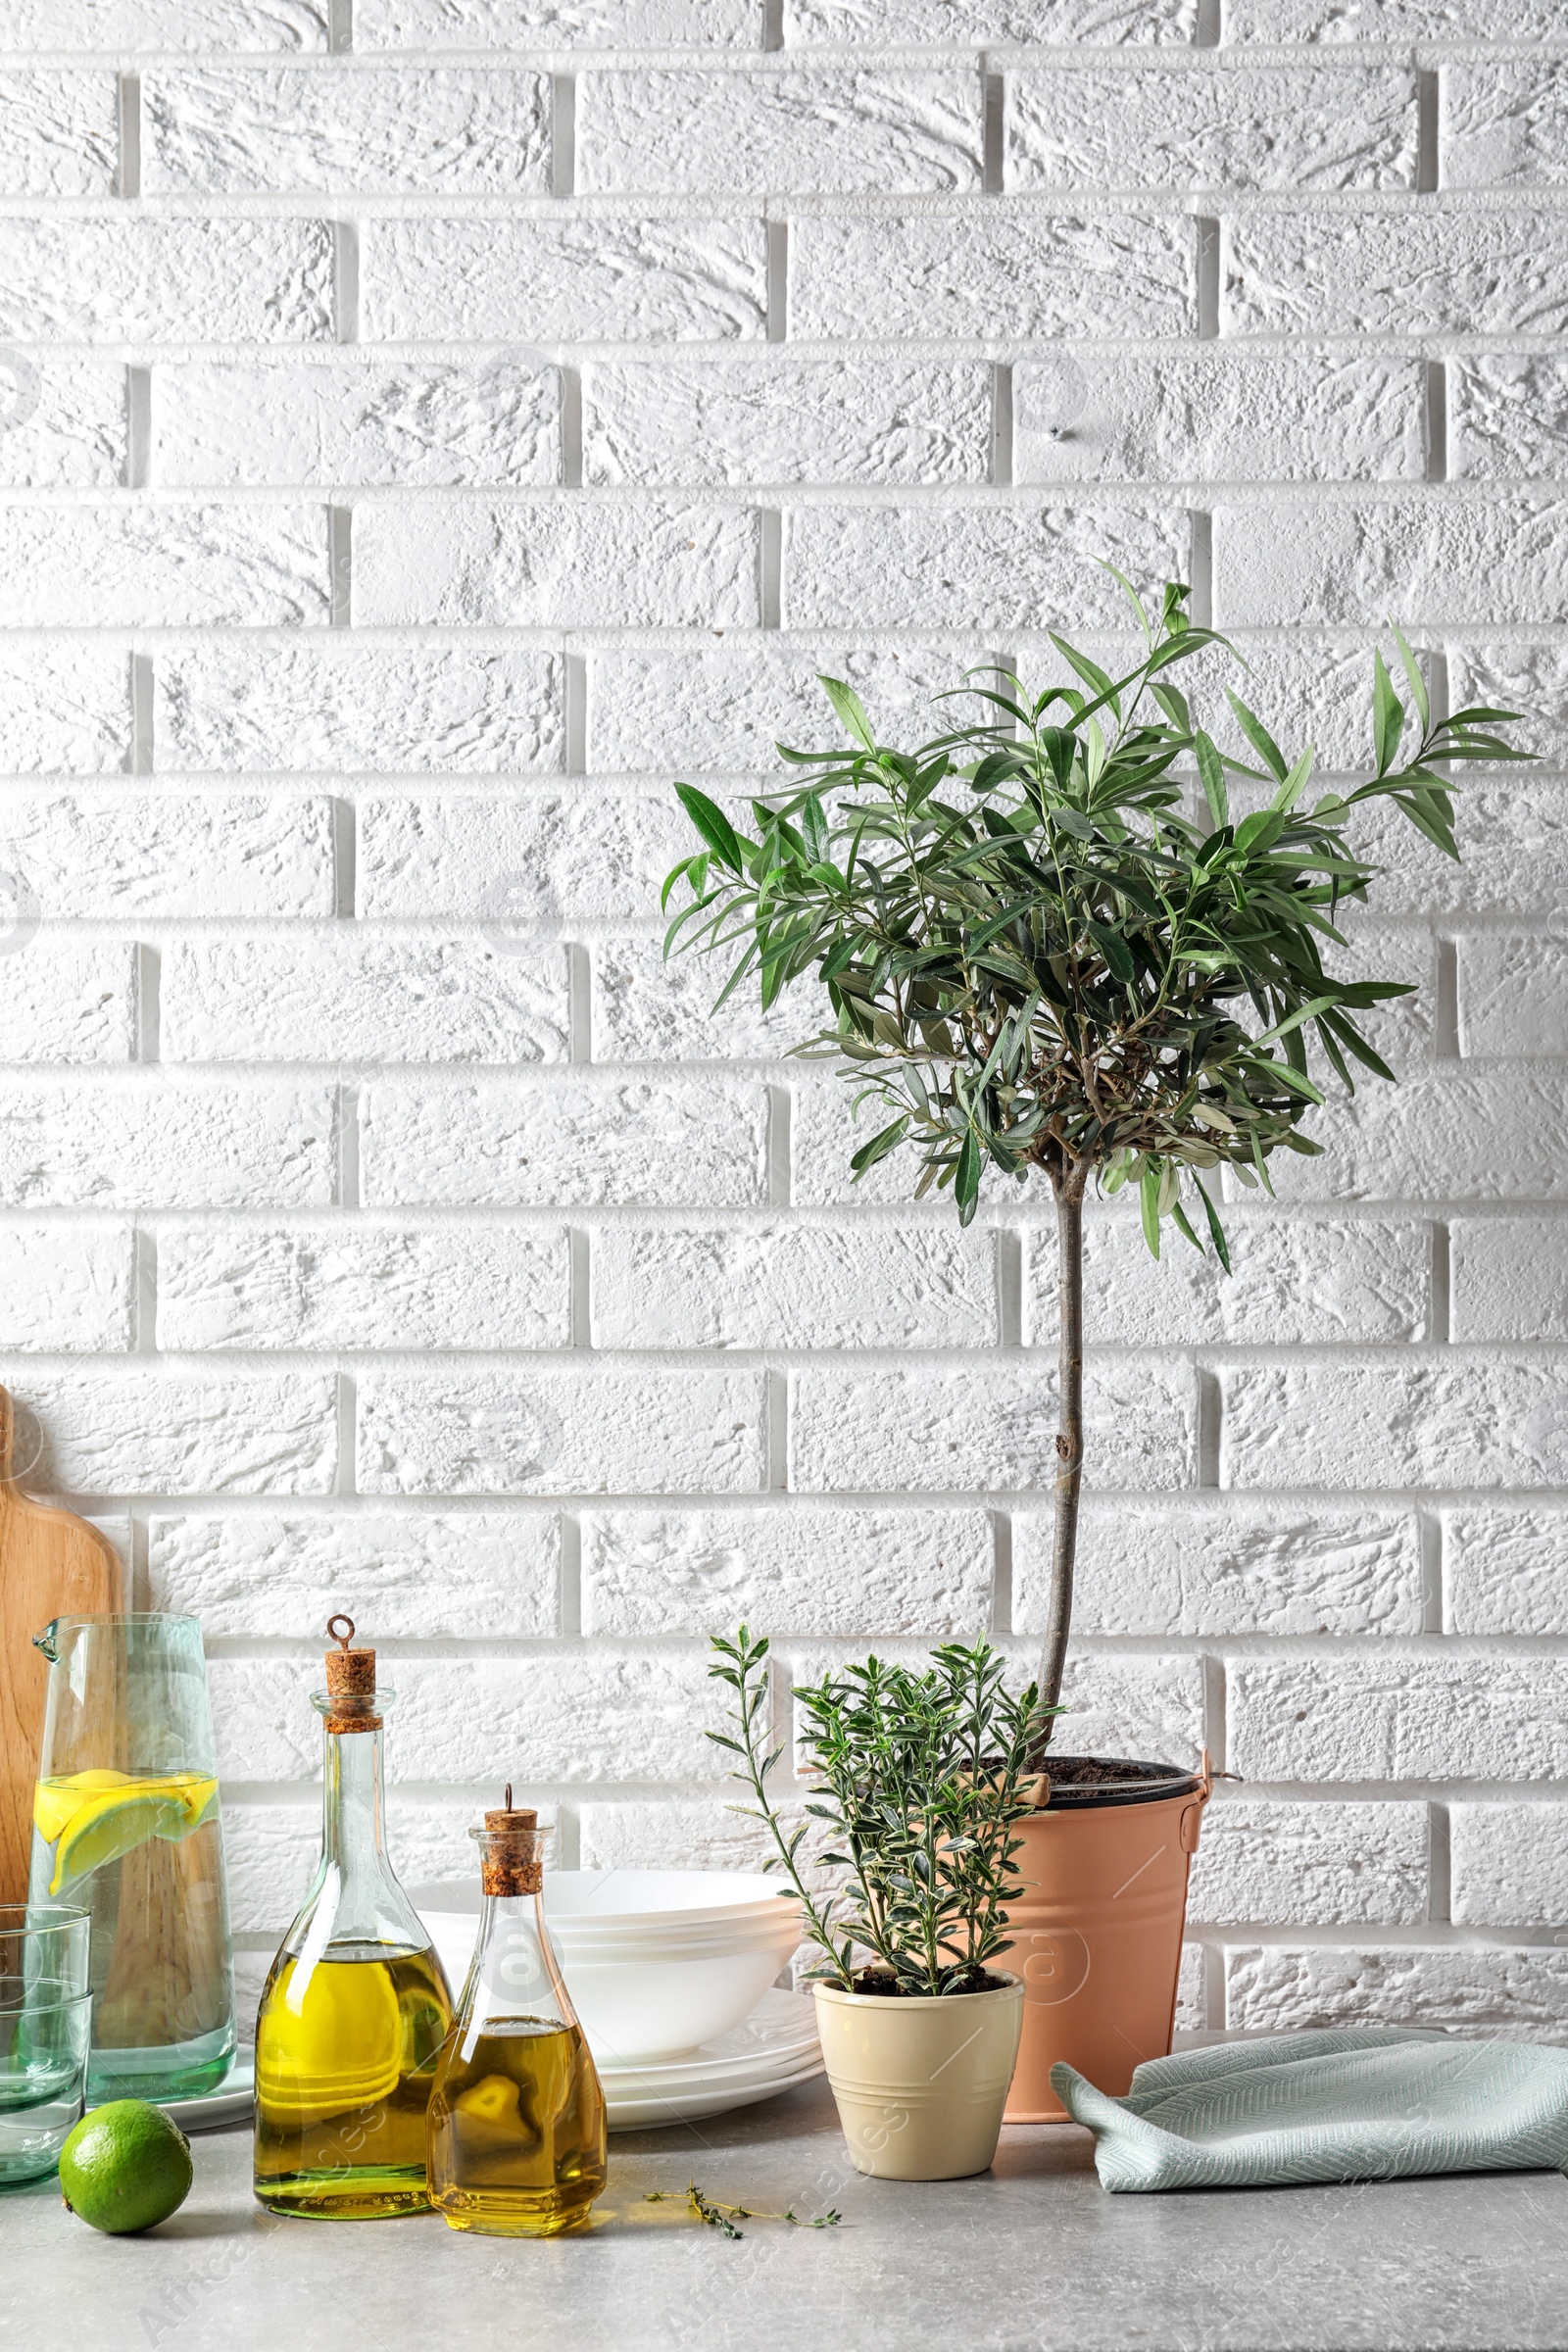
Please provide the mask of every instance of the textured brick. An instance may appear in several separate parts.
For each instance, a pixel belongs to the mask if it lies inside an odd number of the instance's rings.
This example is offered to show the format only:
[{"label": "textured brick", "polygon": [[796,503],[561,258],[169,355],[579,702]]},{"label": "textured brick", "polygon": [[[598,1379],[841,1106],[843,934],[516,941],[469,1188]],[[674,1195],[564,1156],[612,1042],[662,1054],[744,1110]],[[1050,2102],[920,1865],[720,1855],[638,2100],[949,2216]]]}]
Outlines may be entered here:
[{"label": "textured brick", "polygon": [[1271,482],[1326,479],[1415,480],[1425,471],[1424,369],[1419,361],[1354,357],[1342,353],[1263,355],[1215,348],[1150,359],[1126,354],[1101,358],[1089,350],[1018,363],[1013,369],[1013,474],[1019,483],[1081,480]]},{"label": "textured brick", "polygon": [[1557,940],[1486,933],[1461,939],[1458,946],[1458,1017],[1460,1050],[1465,1055],[1502,1057],[1553,1056],[1568,1053],[1568,946]]},{"label": "textured brick", "polygon": [[1392,1802],[1297,1804],[1238,1798],[1212,1804],[1203,1819],[1200,1850],[1193,1867],[1187,1916],[1197,1924],[1254,1920],[1310,1926],[1363,1924],[1417,1925],[1427,1917],[1428,1823],[1424,1804]]},{"label": "textured brick", "polygon": [[940,363],[860,359],[796,360],[772,354],[733,359],[695,359],[672,363],[596,364],[583,370],[584,477],[589,483],[984,482],[989,476],[993,370],[982,361]]},{"label": "textured brick", "polygon": [[1548,1503],[1453,1506],[1443,1513],[1447,1630],[1458,1635],[1568,1635],[1568,1512]]},{"label": "textured brick", "polygon": [[[1054,1729],[1054,1741],[1060,1753],[1108,1754],[1165,1760],[1184,1766],[1196,1766],[1205,1740],[1202,1664],[1199,1658],[1086,1654],[1081,1650],[1069,1659],[1061,1693],[1064,1712]],[[1032,1654],[1026,1661],[1030,1675],[1038,1670]]]},{"label": "textured brick", "polygon": [[183,216],[141,220],[0,220],[0,334],[24,340],[69,340],[89,343],[168,339],[300,344],[332,339],[332,238],[326,221],[276,217],[215,220]]},{"label": "textured brick", "polygon": [[1397,1200],[1402,1199],[1548,1200],[1568,1198],[1568,1073],[1555,1063],[1523,1064],[1504,1071],[1474,1072],[1452,1063],[1407,1077],[1396,1089],[1381,1085],[1362,1087],[1352,1102],[1336,1102],[1332,1121],[1317,1124],[1323,1154],[1309,1159],[1277,1152],[1270,1163],[1273,1184],[1284,1199]]},{"label": "textured brick", "polygon": [[357,50],[377,50],[401,47],[481,49],[523,46],[554,49],[733,45],[753,50],[761,44],[760,0],[357,0],[354,30]]},{"label": "textured brick", "polygon": [[585,191],[742,194],[860,191],[892,194],[979,190],[982,177],[982,90],[972,70],[832,65],[813,69],[740,72],[589,71],[577,78],[576,183]]},{"label": "textured brick", "polygon": [[1134,578],[1155,581],[1185,576],[1188,565],[1187,522],[1173,511],[1120,507],[1076,508],[990,503],[957,507],[799,507],[785,514],[783,621],[787,627],[1016,628],[1042,625],[1054,612],[1069,606],[1081,626],[1114,625],[1121,591],[1098,564],[1112,562]]},{"label": "textured brick", "polygon": [[1021,44],[1188,42],[1196,27],[1196,0],[784,0],[784,38],[786,47],[815,42]]},{"label": "textured brick", "polygon": [[158,1336],[162,1348],[529,1348],[570,1344],[570,1274],[565,1230],[469,1224],[417,1227],[341,1217],[318,1224],[222,1230],[205,1224],[164,1230],[158,1240]]},{"label": "textured brick", "polygon": [[[1073,1624],[1080,1635],[1414,1635],[1423,1624],[1420,1536],[1413,1511],[1385,1508],[1335,1509],[1227,1497],[1185,1508],[1127,1499],[1083,1504]],[[1013,1515],[1013,1623],[1017,1633],[1044,1633],[1049,1605],[1052,1531],[1050,1510],[1032,1506]]]},{"label": "textured brick", "polygon": [[313,65],[264,68],[213,66],[155,69],[143,78],[142,186],[150,192],[235,193],[313,190],[380,193],[550,193],[550,95],[548,78],[538,73],[446,68],[323,70]]},{"label": "textured brick", "polygon": [[[1142,1347],[1221,1342],[1264,1344],[1418,1340],[1430,1337],[1431,1241],[1425,1226],[1363,1221],[1252,1220],[1232,1211],[1225,1217],[1233,1270],[1227,1278],[1211,1251],[1201,1255],[1172,1233],[1167,1234],[1158,1262],[1150,1256],[1139,1222],[1120,1217],[1092,1219],[1085,1230],[1085,1323],[1090,1343]],[[1054,1230],[1041,1226],[1029,1234],[1026,1293],[1026,1334],[1037,1346],[1056,1345]]]},{"label": "textured brick", "polygon": [[507,505],[411,500],[363,510],[355,529],[354,612],[357,625],[426,623],[496,626],[753,626],[760,620],[759,529],[755,516],[737,508],[666,509],[600,503]]},{"label": "textured brick", "polygon": [[476,1085],[437,1081],[378,1080],[362,1094],[361,1176],[365,1200],[387,1203],[570,1205],[605,1202],[673,1205],[759,1202],[766,1198],[767,1091],[759,1084],[718,1078],[699,1083],[611,1083],[571,1076],[544,1085],[524,1079]]},{"label": "textured brick", "polygon": [[331,607],[326,519],[324,508],[173,506],[62,508],[0,503],[0,626],[268,625],[324,622]]},{"label": "textured brick", "polygon": [[[1568,653],[1559,643],[1522,644],[1455,647],[1451,662],[1450,682],[1456,703],[1505,707],[1520,714],[1522,721],[1517,734],[1518,744],[1562,765],[1568,764]],[[1518,802],[1517,769],[1504,768],[1500,772]]]},{"label": "textured brick", "polygon": [[172,1082],[158,1073],[95,1074],[91,1080],[13,1076],[0,1083],[0,1201],[12,1206],[81,1205],[95,1207],[259,1205],[325,1205],[332,1197],[334,1154],[332,1090],[242,1081],[218,1085]]},{"label": "textured brick", "polygon": [[296,793],[261,795],[215,794],[209,801],[182,792],[144,792],[121,786],[0,792],[0,865],[24,875],[33,895],[52,918],[75,916],[197,915],[206,917],[331,915],[334,901],[330,802],[323,796]]},{"label": "textured brick", "polygon": [[1551,478],[1568,470],[1568,365],[1553,357],[1485,354],[1455,356],[1446,363],[1447,468],[1449,478],[1489,480]]},{"label": "textured brick", "polygon": [[336,643],[312,645],[192,646],[161,655],[155,673],[155,726],[160,769],[207,771],[312,770],[491,773],[552,771],[561,765],[564,748],[563,672],[556,657],[535,651],[412,645],[402,648]]},{"label": "textured brick", "polygon": [[0,644],[0,725],[4,731],[6,766],[13,772],[97,774],[128,765],[131,731],[130,662],[125,650],[87,640]]},{"label": "textured brick", "polygon": [[1225,28],[1226,41],[1287,42],[1299,39],[1327,43],[1458,39],[1470,41],[1496,38],[1524,41],[1552,38],[1562,30],[1555,0],[1360,0],[1350,9],[1341,0],[1228,0]]},{"label": "textured brick", "polygon": [[406,362],[391,367],[359,361],[347,365],[195,363],[161,366],[153,375],[157,479],[163,484],[536,484],[557,482],[561,467],[559,370],[522,354],[479,359],[467,366]]},{"label": "textured brick", "polygon": [[339,937],[336,926],[302,940],[255,935],[243,939],[179,943],[163,958],[162,1048],[170,1061],[564,1061],[567,1049],[567,963],[562,949],[546,947],[526,959],[484,943]]},{"label": "textured brick", "polygon": [[0,156],[0,194],[12,197],[107,197],[114,192],[119,144],[117,79],[104,70],[69,72],[33,69],[0,71],[0,106],[8,130]]},{"label": "textured brick", "polygon": [[657,1850],[665,1868],[760,1872],[769,1855],[777,1850],[763,1826],[733,1811],[727,1796],[700,1800],[663,1797],[636,1800],[588,1799],[579,1806],[580,1868],[589,1869],[646,1868],[649,1855]]},{"label": "textured brick", "polygon": [[417,1374],[367,1373],[360,1382],[360,1484],[367,1494],[451,1494],[750,1492],[761,1487],[763,1464],[763,1376],[760,1373],[646,1370],[605,1365],[556,1364],[546,1372],[447,1370]]},{"label": "textured brick", "polygon": [[998,1339],[993,1248],[989,1235],[860,1225],[846,1230],[792,1224],[674,1228],[616,1225],[595,1236],[593,1254],[593,1344],[609,1348],[704,1348],[987,1347]]},{"label": "textured brick", "polygon": [[1451,1657],[1385,1656],[1363,1650],[1330,1659],[1233,1660],[1228,1667],[1230,1757],[1245,1778],[1270,1780],[1561,1779],[1568,1754],[1568,1659],[1506,1653]]},{"label": "textured brick", "polygon": [[[1040,1488],[1054,1480],[1054,1381],[1043,1366],[1030,1379],[1015,1361],[957,1370],[799,1370],[791,1375],[791,1483],[808,1492],[880,1492]],[[1085,1389],[1087,1481],[1091,1486],[1175,1488],[1192,1482],[1196,1440],[1196,1383],[1182,1363],[1150,1358],[1121,1362],[1101,1358],[1087,1367]]]},{"label": "textured brick", "polygon": [[225,1783],[309,1782],[320,1775],[321,1763],[319,1718],[302,1701],[305,1684],[300,1661],[277,1657],[246,1661],[217,1655],[208,1661],[208,1682],[213,1707],[220,1772]]},{"label": "textured brick", "polygon": [[1303,622],[1360,621],[1365,625],[1486,622],[1495,614],[1497,578],[1509,582],[1509,610],[1522,622],[1568,619],[1568,567],[1562,553],[1568,508],[1562,499],[1537,493],[1506,498],[1439,494],[1360,507],[1252,503],[1222,506],[1214,514],[1215,609],[1220,626],[1265,626]]},{"label": "textured brick", "polygon": [[35,488],[115,486],[122,480],[126,454],[126,380],[124,368],[104,362],[41,360],[12,350],[0,356],[0,486]]},{"label": "textured brick", "polygon": [[729,1633],[740,1620],[763,1627],[771,1638],[802,1635],[968,1637],[990,1617],[993,1535],[982,1510],[814,1509],[796,1506],[710,1511],[592,1511],[582,1525],[583,1620],[585,1633],[622,1637]]},{"label": "textured brick", "polygon": [[760,215],[678,218],[662,214],[647,220],[598,215],[514,220],[374,220],[364,224],[361,272],[362,339],[371,341],[402,337],[652,340],[761,338],[766,315],[766,240]]},{"label": "textured brick", "polygon": [[1229,216],[1222,224],[1220,329],[1225,334],[1275,333],[1423,335],[1446,333],[1561,335],[1568,327],[1568,216],[1511,208],[1479,210],[1425,198],[1346,207],[1257,211]]},{"label": "textured brick", "polygon": [[1059,334],[1176,336],[1197,332],[1197,231],[1190,220],[1123,214],[1093,219],[1044,214],[1033,203],[996,201],[979,208],[931,207],[916,213],[862,216],[807,215],[792,224],[789,264],[789,315],[793,336],[858,340],[870,336],[1045,337]]},{"label": "textured brick", "polygon": [[1245,1487],[1304,1485],[1340,1489],[1361,1487],[1555,1485],[1568,1483],[1568,1398],[1561,1362],[1548,1355],[1505,1355],[1492,1349],[1344,1364],[1325,1359],[1290,1366],[1244,1366],[1225,1373],[1224,1483]]},{"label": "textured brick", "polygon": [[1456,771],[1455,832],[1462,861],[1457,865],[1418,837],[1401,814],[1387,806],[1381,815],[1368,807],[1355,830],[1357,852],[1381,869],[1377,887],[1381,905],[1390,913],[1419,912],[1452,916],[1507,913],[1517,920],[1533,911],[1549,913],[1568,906],[1568,790],[1561,779],[1534,774],[1528,793],[1520,793],[1511,770],[1467,771]]},{"label": "textured brick", "polygon": [[789,989],[772,1010],[763,1012],[758,987],[740,991],[718,1013],[712,1009],[722,984],[717,968],[697,955],[664,961],[660,942],[596,943],[593,953],[593,1059],[603,1062],[710,1061],[781,1057],[830,1017],[812,982]]},{"label": "textured brick", "polygon": [[362,800],[358,809],[357,906],[362,916],[456,915],[484,922],[485,936],[508,951],[532,948],[526,927],[541,918],[644,916],[657,906],[662,877],[691,849],[691,827],[672,792],[608,792],[593,784],[526,795],[514,788],[504,797],[473,793]]},{"label": "textured brick", "polygon": [[1452,188],[1521,187],[1560,184],[1568,178],[1568,74],[1561,59],[1538,56],[1452,60],[1441,74],[1440,139],[1443,186]]},{"label": "textured brick", "polygon": [[746,641],[669,649],[615,648],[589,657],[589,757],[595,767],[668,774],[672,767],[744,771],[760,767],[779,773],[775,742],[822,749],[842,739],[818,676],[820,672],[846,679],[861,695],[880,737],[899,727],[914,737],[933,735],[952,723],[931,698],[955,681],[974,653],[953,643],[934,648],[905,644],[872,648],[817,640],[782,646]]},{"label": "textured brick", "polygon": [[1494,1220],[1461,1219],[1450,1227],[1450,1334],[1456,1340],[1568,1341],[1568,1221],[1511,1218]]},{"label": "textured brick", "polygon": [[152,1607],[200,1615],[208,1635],[316,1642],[327,1616],[351,1592],[358,1623],[370,1641],[395,1631],[399,1639],[525,1638],[554,1634],[558,1612],[559,1528],[553,1514],[535,1512],[389,1513],[358,1510],[279,1518],[276,1514],[153,1516],[148,1527],[148,1589]]},{"label": "textured brick", "polygon": [[323,0],[6,0],[0,19],[6,48],[15,50],[86,51],[228,48],[243,51],[325,51],[328,45],[328,12]]},{"label": "textured brick", "polygon": [[1315,2026],[1399,2026],[1477,2032],[1490,2037],[1560,2039],[1568,2014],[1568,1952],[1526,1948],[1503,1950],[1401,1946],[1377,1950],[1245,1948],[1226,1952],[1226,2023],[1232,2031],[1278,2033]]},{"label": "textured brick", "polygon": [[1450,1912],[1455,1924],[1494,1926],[1558,1925],[1568,1916],[1568,1805],[1464,1801],[1449,1806]]},{"label": "textured brick", "polygon": [[1005,75],[1007,122],[1004,183],[1009,190],[1253,188],[1314,191],[1414,188],[1417,146],[1416,82],[1409,68],[1380,66],[1351,70],[1298,66],[1250,67],[1227,61],[1167,67],[1029,66]]},{"label": "textured brick", "polygon": [[133,1238],[128,1225],[96,1220],[61,1225],[10,1218],[0,1220],[0,1260],[6,1271],[0,1294],[0,1349],[53,1351],[124,1351],[132,1345]]},{"label": "textured brick", "polygon": [[336,1384],[326,1373],[238,1374],[202,1378],[143,1365],[28,1376],[27,1398],[45,1437],[38,1474],[41,1486],[74,1494],[323,1494],[331,1490],[336,1460]]},{"label": "textured brick", "polygon": [[6,1062],[109,1063],[129,1061],[134,1048],[136,1003],[135,949],[126,942],[78,943],[67,938],[35,938],[19,948],[13,945],[26,936],[16,926],[15,897],[0,895],[0,947],[13,949],[0,959],[0,986],[4,993],[4,1019],[0,1031],[0,1058]]},{"label": "textured brick", "polygon": [[715,1781],[724,1774],[726,1758],[706,1740],[706,1728],[718,1715],[705,1652],[642,1654],[561,1648],[504,1660],[405,1659],[399,1662],[398,1756],[408,1779],[490,1783],[494,1781]]},{"label": "textured brick", "polygon": [[[319,1805],[315,1801],[264,1804],[225,1801],[222,1809],[225,1881],[232,1933],[265,1935],[273,1944],[281,1937],[308,1891],[319,1845]],[[418,1799],[393,1787],[386,1793],[387,1849],[406,1893],[424,1884],[471,1880],[473,1850],[466,1835],[474,1807],[462,1799]]]}]

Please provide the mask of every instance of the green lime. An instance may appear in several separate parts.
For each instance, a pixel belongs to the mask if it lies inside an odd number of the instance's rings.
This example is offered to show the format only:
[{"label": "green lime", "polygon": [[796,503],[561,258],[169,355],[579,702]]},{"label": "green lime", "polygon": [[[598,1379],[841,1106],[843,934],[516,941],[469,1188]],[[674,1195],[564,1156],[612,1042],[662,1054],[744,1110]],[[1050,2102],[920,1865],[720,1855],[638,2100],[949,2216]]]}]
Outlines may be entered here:
[{"label": "green lime", "polygon": [[92,2109],[77,2122],[62,2148],[58,2167],[66,2207],[102,2232],[121,2234],[145,2230],[169,2218],[183,2202],[193,2181],[189,2142],[176,2124],[157,2107],[141,2100],[123,2098]]}]

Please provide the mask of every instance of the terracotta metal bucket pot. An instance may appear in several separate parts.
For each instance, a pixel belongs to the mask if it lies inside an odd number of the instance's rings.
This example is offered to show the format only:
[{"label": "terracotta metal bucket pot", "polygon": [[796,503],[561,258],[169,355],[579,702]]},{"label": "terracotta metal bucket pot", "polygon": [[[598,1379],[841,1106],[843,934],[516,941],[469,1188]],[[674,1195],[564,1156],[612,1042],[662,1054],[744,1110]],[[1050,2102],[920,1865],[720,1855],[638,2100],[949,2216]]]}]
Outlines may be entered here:
[{"label": "terracotta metal bucket pot", "polygon": [[[1065,2111],[1050,2086],[1050,2067],[1064,2060],[1108,2095],[1125,2094],[1137,2064],[1170,2050],[1190,1868],[1213,1779],[1206,1750],[1200,1773],[1183,1775],[1170,1766],[1062,1757],[1047,1759],[1053,1785],[1049,1806],[1015,1825],[1024,1847],[1015,1860],[1026,1893],[1008,1909],[1013,1943],[1004,1962],[1024,1984],[1023,2033],[1004,2120],[1014,2123],[1065,2120]],[[1097,1763],[1108,1777],[1098,1783],[1090,1774]]]}]

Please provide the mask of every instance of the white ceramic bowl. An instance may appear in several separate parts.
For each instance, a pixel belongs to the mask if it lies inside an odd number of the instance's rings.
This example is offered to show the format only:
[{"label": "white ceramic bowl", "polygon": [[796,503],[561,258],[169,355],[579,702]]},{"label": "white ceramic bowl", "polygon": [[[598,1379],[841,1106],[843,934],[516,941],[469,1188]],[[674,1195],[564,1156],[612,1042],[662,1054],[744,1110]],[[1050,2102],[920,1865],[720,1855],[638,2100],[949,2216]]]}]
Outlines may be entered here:
[{"label": "white ceramic bowl", "polygon": [[[801,1936],[799,1905],[766,1877],[749,1874],[617,1870],[612,1872],[545,1872],[544,1906],[574,2004],[595,2054],[611,2067],[684,2055],[739,2025],[752,2011],[796,1950]],[[476,1886],[419,1886],[410,1890],[457,1992],[471,1957],[480,1901]]]}]

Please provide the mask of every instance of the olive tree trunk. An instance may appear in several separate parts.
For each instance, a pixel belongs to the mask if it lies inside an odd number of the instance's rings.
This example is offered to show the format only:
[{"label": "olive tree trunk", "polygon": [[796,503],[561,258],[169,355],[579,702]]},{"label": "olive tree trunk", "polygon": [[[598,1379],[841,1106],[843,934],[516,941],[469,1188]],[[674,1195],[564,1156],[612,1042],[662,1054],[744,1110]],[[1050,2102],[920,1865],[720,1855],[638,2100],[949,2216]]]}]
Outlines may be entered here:
[{"label": "olive tree trunk", "polygon": [[[1083,1289],[1082,1209],[1086,1171],[1068,1166],[1055,1182],[1058,1292],[1058,1408],[1054,1504],[1052,1574],[1048,1622],[1039,1674],[1041,1702],[1054,1706],[1059,1697],[1070,1632],[1084,1448],[1083,1420]],[[1041,1746],[1049,1744],[1053,1724],[1048,1720]]]}]

